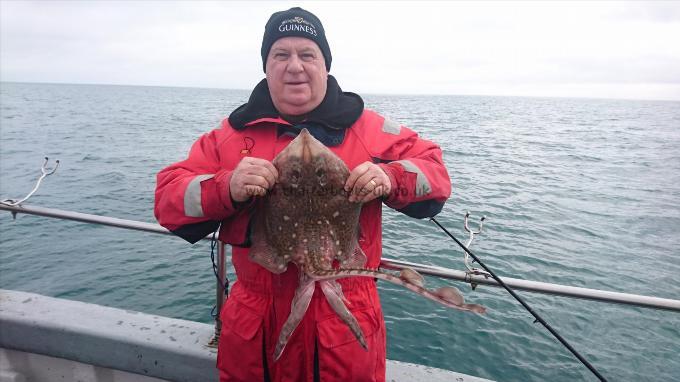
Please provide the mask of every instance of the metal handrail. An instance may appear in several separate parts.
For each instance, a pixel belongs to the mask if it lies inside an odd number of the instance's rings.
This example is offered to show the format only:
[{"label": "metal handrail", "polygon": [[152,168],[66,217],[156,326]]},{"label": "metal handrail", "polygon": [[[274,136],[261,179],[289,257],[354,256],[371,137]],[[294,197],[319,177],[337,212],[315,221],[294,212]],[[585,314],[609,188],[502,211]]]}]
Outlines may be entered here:
[{"label": "metal handrail", "polygon": [[[508,286],[518,289],[533,292],[604,302],[615,303],[680,312],[680,300],[661,298],[632,294],[607,291],[512,278],[503,277],[502,279]],[[88,223],[97,224],[161,234],[173,234],[169,231],[157,224],[108,217],[34,206],[11,206],[0,204],[0,210],[10,211],[13,215],[21,213],[61,219],[73,220]],[[481,275],[471,275],[465,272],[446,268],[403,261],[393,259],[383,258],[381,262],[381,267],[386,269],[399,270],[406,268],[410,268],[426,275],[484,285],[499,286],[495,280]],[[220,242],[218,254],[218,272],[220,279],[224,280],[225,264],[225,255],[224,244]],[[224,299],[224,291],[218,281],[217,286],[217,305],[218,313]],[[216,330],[218,330],[219,320],[216,324]],[[210,240],[211,236],[203,239]]]},{"label": "metal handrail", "polygon": [[[20,213],[60,219],[70,220],[87,223],[95,224],[159,234],[174,235],[172,232],[157,224],[90,214],[35,206],[19,205],[11,205],[0,203],[0,210],[10,211],[14,217]],[[208,345],[216,348],[221,330],[221,321],[219,317],[220,312],[225,299],[225,290],[221,285],[219,280],[225,279],[226,268],[225,265],[225,244],[219,241],[218,250],[218,277],[216,291],[216,305],[215,328],[214,330],[215,336]],[[212,240],[211,234],[200,240]]]},{"label": "metal handrail", "polygon": [[[502,277],[503,282],[514,289],[573,298],[577,298],[602,302],[615,303],[680,312],[680,300],[662,298],[594,289],[571,286],[506,277]],[[447,279],[462,281],[473,284],[483,284],[497,287],[501,286],[494,279],[481,275],[472,275],[466,272],[439,267],[389,259],[383,259],[380,266],[387,269],[399,270],[405,268],[410,268],[420,273]]]},{"label": "metal handrail", "polygon": [[[10,212],[14,215],[21,213],[46,217],[77,221],[87,223],[96,224],[154,233],[173,235],[173,233],[158,224],[130,220],[76,212],[35,206],[29,206],[25,205],[15,206],[6,205],[0,203],[0,210],[5,210]],[[209,240],[212,238],[208,236],[202,240]]]}]

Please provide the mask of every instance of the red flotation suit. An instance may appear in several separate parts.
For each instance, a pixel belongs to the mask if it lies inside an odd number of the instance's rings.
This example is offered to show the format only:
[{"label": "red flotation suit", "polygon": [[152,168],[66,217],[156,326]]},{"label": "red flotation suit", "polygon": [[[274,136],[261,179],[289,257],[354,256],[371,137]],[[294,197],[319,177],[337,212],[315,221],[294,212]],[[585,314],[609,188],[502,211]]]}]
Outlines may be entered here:
[{"label": "red flotation suit", "polygon": [[[313,381],[316,367],[320,381],[385,381],[386,342],[385,325],[375,280],[368,278],[339,279],[350,310],[359,322],[367,341],[368,351],[362,348],[347,327],[336,315],[317,286],[308,311],[290,339],[281,358],[275,363],[272,356],[279,333],[290,311],[292,298],[298,283],[298,269],[292,265],[283,274],[273,274],[248,259],[249,225],[253,203],[232,204],[229,191],[231,172],[245,155],[271,160],[293,139],[289,134],[280,134],[280,127],[291,125],[280,118],[265,117],[253,120],[237,131],[226,118],[220,128],[204,135],[194,144],[187,159],[165,168],[158,174],[155,205],[155,214],[160,224],[189,241],[195,242],[222,224],[219,239],[232,246],[232,257],[237,279],[220,314],[222,326],[217,363],[221,381],[262,381],[266,379],[273,381]],[[416,218],[432,217],[440,211],[451,190],[450,179],[443,164],[441,150],[436,144],[420,138],[411,130],[368,110],[363,110],[358,118],[344,133],[342,144],[329,148],[343,159],[350,170],[367,160],[379,163],[392,181],[392,193],[384,200],[376,199],[363,205],[360,217],[360,245],[367,257],[367,267],[378,268],[381,256],[381,225],[382,203]]]}]

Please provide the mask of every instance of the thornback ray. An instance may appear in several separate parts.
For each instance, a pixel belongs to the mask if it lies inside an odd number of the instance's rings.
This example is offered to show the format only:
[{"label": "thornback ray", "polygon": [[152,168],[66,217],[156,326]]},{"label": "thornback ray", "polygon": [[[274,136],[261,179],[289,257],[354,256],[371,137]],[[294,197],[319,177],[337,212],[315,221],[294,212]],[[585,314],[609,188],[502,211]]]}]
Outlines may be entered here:
[{"label": "thornback ray", "polygon": [[465,304],[462,296],[456,288],[444,287],[436,291],[431,291],[423,287],[423,278],[414,270],[403,271],[399,277],[379,270],[365,268],[366,258],[358,243],[360,204],[348,201],[349,194],[343,189],[350,171],[341,159],[303,128],[299,135],[271,161],[279,173],[277,183],[259,202],[253,217],[252,233],[251,260],[276,274],[286,272],[289,263],[295,264],[299,271],[299,284],[292,302],[291,311],[280,332],[273,357],[277,361],[307,310],[317,282],[332,309],[348,327],[362,347],[367,348],[365,337],[356,319],[346,305],[346,300],[337,279],[348,277],[367,277],[381,279],[404,287],[429,299],[452,308],[480,313],[486,311],[481,305]]}]

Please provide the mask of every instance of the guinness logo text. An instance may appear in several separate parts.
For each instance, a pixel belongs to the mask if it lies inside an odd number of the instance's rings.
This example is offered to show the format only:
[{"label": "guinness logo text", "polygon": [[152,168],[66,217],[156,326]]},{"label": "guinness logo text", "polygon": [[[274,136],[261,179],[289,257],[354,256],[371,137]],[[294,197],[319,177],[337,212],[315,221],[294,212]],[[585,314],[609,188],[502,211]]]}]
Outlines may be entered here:
[{"label": "guinness logo text", "polygon": [[278,29],[281,32],[295,31],[304,32],[316,37],[317,36],[317,32],[314,25],[311,23],[298,16],[294,18],[282,21],[282,22]]}]

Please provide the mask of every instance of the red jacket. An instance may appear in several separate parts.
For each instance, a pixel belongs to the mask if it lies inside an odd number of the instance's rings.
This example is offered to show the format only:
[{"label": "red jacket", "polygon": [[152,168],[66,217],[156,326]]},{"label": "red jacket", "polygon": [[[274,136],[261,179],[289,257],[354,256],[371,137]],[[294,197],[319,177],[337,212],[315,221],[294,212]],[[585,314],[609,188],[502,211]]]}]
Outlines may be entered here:
[{"label": "red jacket", "polygon": [[[231,201],[229,187],[232,171],[243,157],[252,156],[271,160],[292,140],[291,136],[277,134],[278,126],[290,124],[282,119],[265,117],[250,122],[241,130],[235,130],[225,118],[220,128],[201,137],[193,146],[187,159],[166,168],[158,174],[155,207],[155,214],[161,225],[194,243],[222,223],[219,239],[232,245],[232,259],[238,278],[221,313],[222,327],[217,360],[221,381],[262,381],[266,370],[271,381],[313,381],[314,357],[318,353],[318,370],[321,381],[385,381],[385,326],[374,279],[352,278],[339,280],[350,309],[361,325],[367,341],[368,351],[363,350],[347,327],[335,314],[318,287],[304,318],[293,334],[281,358],[275,364],[271,358],[280,330],[290,311],[291,301],[298,283],[297,267],[290,267],[281,275],[273,274],[248,259],[249,223],[253,204],[234,206]],[[440,211],[451,190],[449,177],[443,164],[441,150],[436,144],[419,138],[414,132],[371,111],[364,110],[354,124],[346,130],[342,144],[329,148],[344,160],[350,170],[367,160],[379,163],[391,180],[392,192],[384,201],[388,206],[418,218],[434,216]],[[367,257],[367,267],[378,268],[381,255],[381,201],[377,199],[363,205],[360,217],[360,245]]]}]

